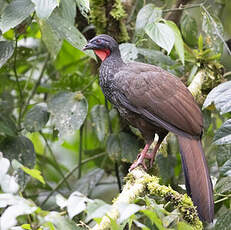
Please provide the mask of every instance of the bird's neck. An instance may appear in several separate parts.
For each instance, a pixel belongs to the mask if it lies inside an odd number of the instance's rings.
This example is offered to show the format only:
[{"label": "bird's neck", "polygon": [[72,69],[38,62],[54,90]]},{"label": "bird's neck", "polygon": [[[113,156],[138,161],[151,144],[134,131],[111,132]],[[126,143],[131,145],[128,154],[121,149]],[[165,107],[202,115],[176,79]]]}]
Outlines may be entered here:
[{"label": "bird's neck", "polygon": [[120,69],[124,64],[119,51],[118,49],[118,52],[113,52],[101,63],[100,70],[100,74],[99,79],[100,85],[103,91],[106,98],[110,100],[111,94],[113,90],[114,85],[115,75]]}]

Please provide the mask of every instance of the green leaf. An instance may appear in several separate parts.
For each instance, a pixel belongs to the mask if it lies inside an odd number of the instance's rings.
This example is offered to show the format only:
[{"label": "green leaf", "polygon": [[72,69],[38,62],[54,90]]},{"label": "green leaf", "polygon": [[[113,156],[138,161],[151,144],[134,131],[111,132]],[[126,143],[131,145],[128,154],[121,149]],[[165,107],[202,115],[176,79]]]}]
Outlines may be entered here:
[{"label": "green leaf", "polygon": [[0,68],[2,67],[13,54],[14,50],[14,47],[13,42],[9,41],[0,41]]},{"label": "green leaf", "polygon": [[108,129],[108,121],[107,112],[105,106],[101,105],[95,105],[92,109],[91,111],[92,125],[97,136],[99,140],[99,141],[103,141],[107,133]]},{"label": "green leaf", "polygon": [[219,215],[216,222],[215,227],[216,230],[227,230],[231,229],[231,211],[230,209],[226,211],[221,215]]},{"label": "green leaf", "polygon": [[215,52],[216,53],[222,53],[223,51],[223,41],[219,38],[224,36],[224,31],[223,26],[220,20],[217,16],[213,15],[209,12],[203,14],[202,29],[204,33],[204,38],[207,48],[209,48]]},{"label": "green leaf", "polygon": [[122,223],[126,220],[131,216],[143,208],[143,207],[140,206],[135,204],[121,203],[118,206],[119,214],[120,212],[119,219],[117,221],[119,222],[117,223]]},{"label": "green leaf", "polygon": [[45,217],[45,221],[53,223],[55,226],[55,230],[62,230],[66,229],[71,230],[84,230],[85,228],[78,226],[77,226],[75,222],[66,217],[60,215],[58,212],[52,211]]},{"label": "green leaf", "polygon": [[221,114],[223,114],[231,111],[231,81],[227,81],[229,82],[225,82],[219,85],[210,91],[203,105],[203,109],[214,103],[217,109],[220,113]]},{"label": "green leaf", "polygon": [[230,194],[231,192],[231,178],[229,175],[228,177],[224,177],[219,180],[216,184],[215,187],[215,191],[218,193],[226,194]]},{"label": "green leaf", "polygon": [[17,135],[17,131],[15,122],[9,117],[11,116],[6,116],[5,114],[1,114],[0,112],[0,135],[7,136],[15,136]]},{"label": "green leaf", "polygon": [[62,0],[59,7],[60,13],[62,17],[63,18],[68,21],[69,21],[73,26],[75,22],[76,12],[76,7],[69,7],[71,6],[75,6],[75,0]]},{"label": "green leaf", "polygon": [[147,24],[154,23],[159,21],[162,15],[162,10],[158,8],[153,4],[148,4],[144,6],[139,12],[136,19],[136,24],[135,29],[137,33],[142,32]]},{"label": "green leaf", "polygon": [[203,38],[201,34],[200,35],[198,39],[198,47],[199,51],[201,51],[202,53],[203,49]]},{"label": "green leaf", "polygon": [[186,13],[185,13],[181,19],[180,26],[183,38],[184,38],[184,40],[188,45],[193,46],[193,47],[197,45],[198,29],[196,21],[193,17]]},{"label": "green leaf", "polygon": [[35,10],[38,17],[42,19],[46,19],[50,16],[52,12],[55,8],[56,7],[58,6],[58,0],[30,0],[34,3],[35,7]]},{"label": "green leaf", "polygon": [[43,103],[35,105],[32,109],[31,109],[27,112],[24,121],[24,126],[27,131],[32,132],[40,131],[46,124],[49,118],[49,113],[47,112],[47,108],[46,104]]},{"label": "green leaf", "polygon": [[4,10],[1,16],[0,21],[0,30],[4,33],[10,29],[13,28],[19,24],[31,14],[34,10],[34,4],[29,0],[13,0]]},{"label": "green leaf", "polygon": [[10,163],[8,159],[7,158],[3,158],[2,153],[0,153],[0,182],[2,179],[7,173],[10,166]]},{"label": "green leaf", "polygon": [[40,27],[42,35],[42,39],[44,42],[48,50],[51,55],[51,57],[55,60],[57,55],[59,52],[61,48],[63,42],[63,38],[60,37],[59,34],[57,34],[50,24],[43,20],[39,20]]},{"label": "green leaf", "polygon": [[221,176],[231,176],[231,159],[230,159],[226,161],[222,167],[220,167],[219,172],[220,170]]},{"label": "green leaf", "polygon": [[223,165],[227,160],[231,159],[231,145],[218,145],[220,146],[216,146],[216,151],[215,149],[217,162],[219,167],[223,166]]},{"label": "green leaf", "polygon": [[81,126],[85,120],[87,114],[88,108],[87,100],[85,98],[81,93],[77,92],[76,93],[70,92],[60,92],[51,98],[48,103],[48,110],[51,114],[52,116],[51,117],[53,121],[61,136],[62,137],[68,134],[72,134],[81,127]]},{"label": "green leaf", "polygon": [[136,138],[126,133],[122,132],[118,134],[112,134],[108,137],[106,146],[106,150],[112,160],[116,160],[120,159],[123,161],[128,162],[132,162],[136,159],[137,155],[139,152],[139,147],[137,143]]},{"label": "green leaf", "polygon": [[89,0],[76,0],[78,7],[81,13],[84,17],[88,17],[88,14],[90,10],[90,7]]},{"label": "green leaf", "polygon": [[23,171],[32,177],[36,179],[42,183],[45,184],[45,181],[42,175],[41,176],[41,171],[40,171],[37,169],[30,169],[24,166],[22,168]]},{"label": "green leaf", "polygon": [[119,135],[120,144],[121,148],[121,160],[125,162],[129,162],[131,163],[136,159],[139,152],[139,146],[137,142],[137,139],[133,136],[129,134],[124,132],[120,132]]},{"label": "green leaf", "polygon": [[138,51],[135,45],[136,44],[128,43],[124,43],[120,45],[119,44],[120,53],[121,51],[121,56],[123,60],[125,63],[133,61],[136,59],[137,59],[138,55]]},{"label": "green leaf", "polygon": [[145,216],[146,216],[151,220],[152,224],[155,224],[158,229],[161,230],[165,230],[165,229],[162,224],[161,219],[160,220],[156,213],[150,210],[141,210],[141,212],[143,212]]},{"label": "green leaf", "polygon": [[180,58],[181,61],[184,66],[184,45],[182,37],[180,32],[176,24],[172,21],[166,21],[166,24],[173,30],[175,37],[175,41],[174,45],[177,53]]},{"label": "green leaf", "polygon": [[[64,19],[59,15],[57,11],[54,11],[54,12],[49,18],[47,21],[58,36],[59,38],[67,40],[68,42],[76,48],[82,51],[87,42],[85,38],[81,32],[70,22],[69,21]],[[93,52],[88,50],[83,52],[95,59],[95,56]]]},{"label": "green leaf", "polygon": [[185,222],[178,222],[177,225],[177,230],[194,230],[194,228],[190,225]]},{"label": "green leaf", "polygon": [[[15,137],[8,137],[3,140],[0,144],[0,151],[2,151],[3,152],[5,157],[7,157],[11,162],[14,158],[15,159],[25,166],[31,168],[33,168],[35,164],[35,154],[33,145],[31,141],[27,138],[23,136],[19,136]],[[25,176],[24,172],[22,170],[18,170],[18,177],[20,185],[23,187],[29,179],[29,178]]]},{"label": "green leaf", "polygon": [[231,119],[230,119],[225,122],[224,123],[220,128],[220,129],[216,131],[214,138],[214,143],[218,145],[229,144],[231,144]]},{"label": "green leaf", "polygon": [[[70,219],[72,219],[72,218],[85,210],[87,206],[87,203],[91,201],[90,199],[89,199],[81,193],[77,191],[74,191],[70,196],[67,201],[67,211]],[[77,204],[79,205],[76,205]]]},{"label": "green leaf", "polygon": [[163,23],[150,23],[145,26],[145,31],[150,38],[159,46],[164,49],[168,52],[168,54],[170,53],[173,47],[175,40],[175,36],[173,30],[167,25]]},{"label": "green leaf", "polygon": [[92,202],[89,202],[87,205],[87,210],[86,208],[87,216],[85,220],[87,222],[95,218],[100,218],[104,216],[111,208],[112,206],[108,204],[101,200],[96,199]]}]

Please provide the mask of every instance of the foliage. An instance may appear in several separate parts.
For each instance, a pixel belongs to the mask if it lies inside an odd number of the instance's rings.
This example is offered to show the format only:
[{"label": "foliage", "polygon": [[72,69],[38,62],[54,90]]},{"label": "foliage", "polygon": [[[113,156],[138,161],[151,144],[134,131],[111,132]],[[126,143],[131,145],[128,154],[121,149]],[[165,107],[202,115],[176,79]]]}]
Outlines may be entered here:
[{"label": "foliage", "polygon": [[[212,1],[183,6],[178,10],[168,1],[143,1],[63,0],[0,0],[0,80],[0,152],[0,185],[0,229],[86,229],[100,222],[112,208],[123,182],[122,178],[127,174],[128,165],[134,160],[144,143],[137,130],[125,124],[119,117],[116,111],[105,99],[98,83],[98,65],[94,52],[81,50],[89,39],[97,33],[109,33],[119,40],[128,42],[120,45],[123,61],[140,61],[157,65],[180,77],[188,85],[203,74],[203,83],[197,101],[203,106],[204,122],[204,131],[203,142],[214,186],[215,206],[215,220],[213,224],[203,226],[210,229],[229,229],[231,224],[230,202],[231,192],[231,103],[230,52],[223,36],[230,37],[231,33],[230,20],[231,1]],[[168,137],[168,144],[159,151],[168,153],[163,156],[158,154],[155,165],[150,173],[160,177],[161,187],[160,194],[156,194],[150,183],[145,196],[140,194],[128,204],[118,204],[119,214],[116,219],[109,217],[111,229],[162,229],[196,229],[190,220],[182,217],[185,210],[181,210],[170,196],[167,203],[161,194],[169,190],[165,185],[172,185],[177,194],[186,192],[181,187],[183,177],[176,139],[173,135]],[[169,20],[168,14],[174,14],[181,11],[182,17],[177,21]]]}]

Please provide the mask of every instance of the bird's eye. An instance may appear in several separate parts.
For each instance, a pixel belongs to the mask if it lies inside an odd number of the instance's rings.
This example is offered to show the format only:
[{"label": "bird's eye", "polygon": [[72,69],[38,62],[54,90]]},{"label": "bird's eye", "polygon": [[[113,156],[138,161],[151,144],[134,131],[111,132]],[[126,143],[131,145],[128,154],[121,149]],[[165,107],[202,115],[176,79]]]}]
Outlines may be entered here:
[{"label": "bird's eye", "polygon": [[100,44],[102,42],[100,41],[102,40],[98,39],[97,38],[96,43]]}]

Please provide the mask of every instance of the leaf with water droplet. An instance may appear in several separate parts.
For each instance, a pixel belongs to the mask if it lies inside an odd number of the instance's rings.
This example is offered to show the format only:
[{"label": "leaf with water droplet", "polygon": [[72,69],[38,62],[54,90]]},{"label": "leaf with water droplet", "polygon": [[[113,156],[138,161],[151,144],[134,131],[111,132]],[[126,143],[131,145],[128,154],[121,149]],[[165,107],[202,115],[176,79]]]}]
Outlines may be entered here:
[{"label": "leaf with water droplet", "polygon": [[14,50],[13,42],[9,41],[0,41],[0,69],[3,66],[12,55],[13,54]]},{"label": "leaf with water droplet", "polygon": [[34,10],[34,4],[29,0],[14,0],[5,8],[1,15],[0,22],[0,30],[4,33],[10,29],[13,28],[19,24],[25,19],[30,16],[30,15]]},{"label": "leaf with water droplet", "polygon": [[65,135],[72,134],[81,127],[87,115],[88,108],[88,104],[87,101],[83,95],[82,94],[82,99],[78,100],[76,100],[76,96],[77,94],[79,99],[79,92],[75,93],[71,92],[60,92],[52,97],[49,101],[48,104],[48,110],[51,114],[51,118],[59,132],[61,137],[64,137]]},{"label": "leaf with water droplet", "polygon": [[31,110],[30,109],[27,113],[24,120],[24,125],[27,131],[32,132],[40,131],[46,124],[49,118],[49,114],[47,111],[47,107],[45,103],[35,105]]}]

